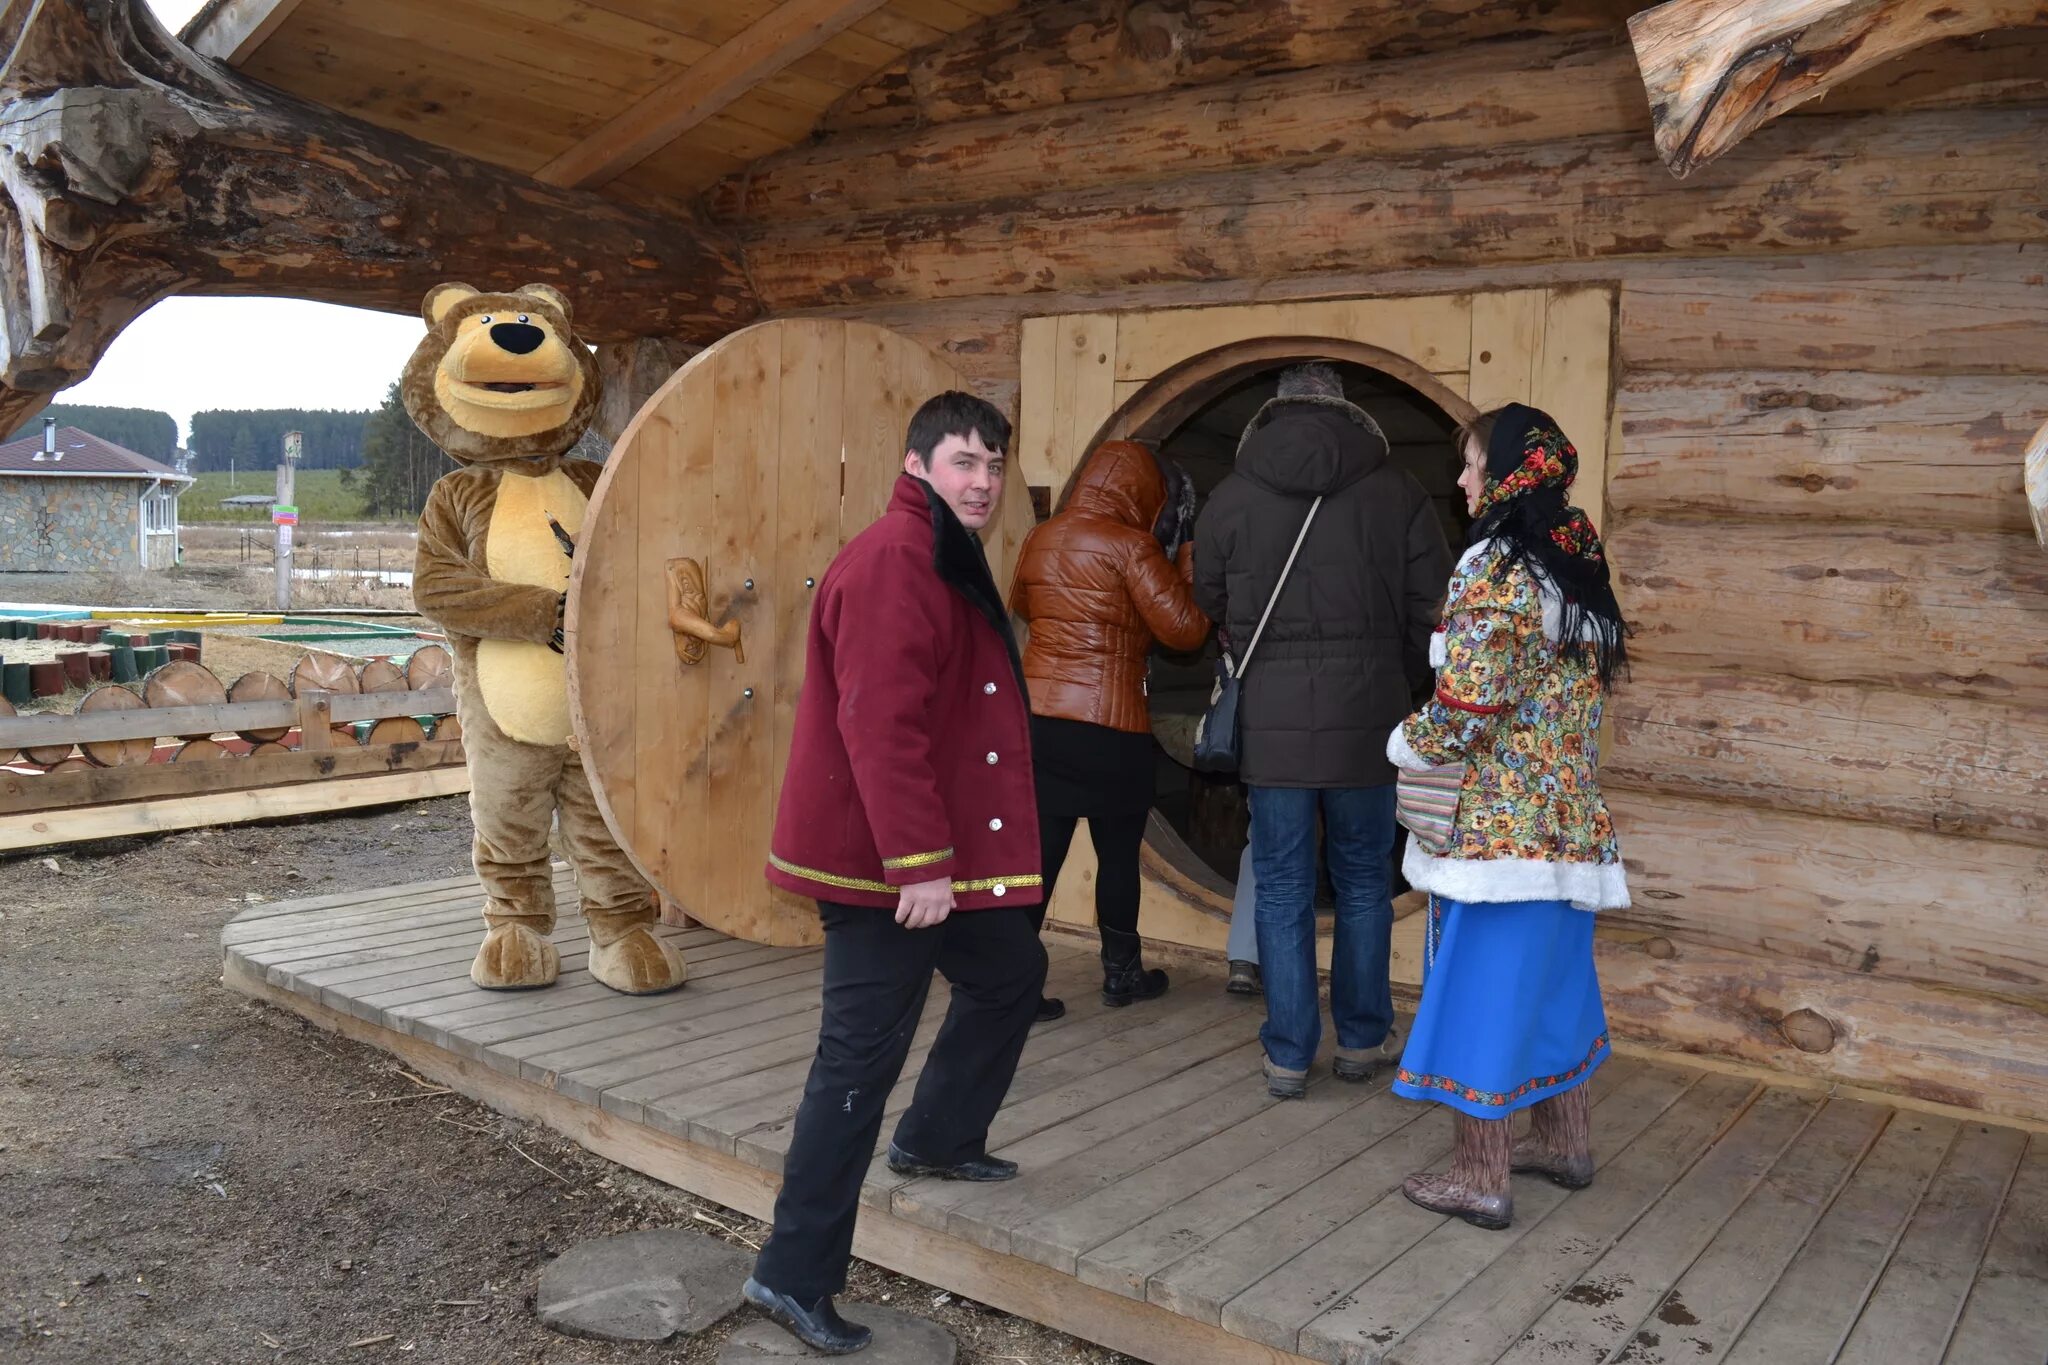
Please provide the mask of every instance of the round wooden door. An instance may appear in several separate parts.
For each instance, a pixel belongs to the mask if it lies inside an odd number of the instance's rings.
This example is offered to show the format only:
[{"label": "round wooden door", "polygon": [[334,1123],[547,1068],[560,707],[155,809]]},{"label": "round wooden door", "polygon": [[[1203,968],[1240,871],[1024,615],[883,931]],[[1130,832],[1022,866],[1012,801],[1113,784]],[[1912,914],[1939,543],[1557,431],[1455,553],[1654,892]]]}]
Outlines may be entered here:
[{"label": "round wooden door", "polygon": [[[569,591],[567,646],[571,717],[583,761],[607,821],[640,870],[665,896],[706,926],[756,942],[793,947],[822,940],[814,905],[768,886],[763,873],[803,675],[807,621],[815,586],[843,542],[881,515],[901,467],[907,422],[923,400],[966,383],[947,363],[917,343],[874,325],[833,319],[764,322],[732,334],[689,361],[650,399],[620,437],[591,499],[577,545]],[[701,569],[709,623],[738,623],[738,649],[684,638],[699,661],[686,661],[669,619],[680,560]],[[1004,588],[1031,516],[1027,492],[1013,476],[988,543],[991,566]]]}]

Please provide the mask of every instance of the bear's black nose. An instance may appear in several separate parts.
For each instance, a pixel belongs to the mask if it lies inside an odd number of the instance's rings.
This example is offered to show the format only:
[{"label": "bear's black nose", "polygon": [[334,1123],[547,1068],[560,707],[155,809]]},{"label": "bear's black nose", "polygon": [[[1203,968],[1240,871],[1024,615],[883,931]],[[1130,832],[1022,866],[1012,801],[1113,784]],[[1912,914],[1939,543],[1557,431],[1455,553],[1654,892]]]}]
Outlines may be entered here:
[{"label": "bear's black nose", "polygon": [[540,327],[522,323],[496,323],[489,328],[491,339],[499,347],[511,353],[522,355],[530,353],[539,347],[545,339],[545,333]]}]

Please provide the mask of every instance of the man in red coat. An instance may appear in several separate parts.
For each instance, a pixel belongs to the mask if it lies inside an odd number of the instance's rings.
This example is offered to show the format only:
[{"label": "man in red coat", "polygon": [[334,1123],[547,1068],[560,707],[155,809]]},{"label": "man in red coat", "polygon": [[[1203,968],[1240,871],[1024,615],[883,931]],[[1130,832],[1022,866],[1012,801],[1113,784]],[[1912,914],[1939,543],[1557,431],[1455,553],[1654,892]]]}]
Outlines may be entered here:
[{"label": "man in red coat", "polygon": [[825,931],[823,1009],[818,1048],[794,1128],[770,1236],[745,1296],[813,1349],[844,1354],[867,1345],[869,1330],[838,1317],[831,1298],[844,1288],[858,1202],[889,1095],[906,1057],[936,967],[952,985],[951,1004],[887,1152],[895,1173],[981,1182],[1013,1178],[1016,1164],[986,1154],[987,1129],[1008,1090],[1037,1007],[1048,961],[1030,915],[1042,887],[1028,708],[1016,645],[978,537],[1001,497],[1010,423],[987,402],[952,391],[927,401],[910,422],[904,468],[885,514],[843,548],[821,581],[810,620],[805,675],[766,876],[776,885],[817,900]]}]

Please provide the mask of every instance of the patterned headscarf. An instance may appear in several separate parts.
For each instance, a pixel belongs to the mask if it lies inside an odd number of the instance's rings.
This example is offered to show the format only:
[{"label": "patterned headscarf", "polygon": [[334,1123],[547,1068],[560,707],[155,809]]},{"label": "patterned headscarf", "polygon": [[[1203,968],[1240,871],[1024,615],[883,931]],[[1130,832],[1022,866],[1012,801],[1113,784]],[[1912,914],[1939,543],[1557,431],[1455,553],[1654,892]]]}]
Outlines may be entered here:
[{"label": "patterned headscarf", "polygon": [[1562,640],[1568,648],[1591,645],[1604,684],[1626,667],[1626,627],[1613,591],[1603,543],[1585,511],[1568,503],[1567,493],[1577,474],[1577,451],[1548,413],[1522,404],[1510,404],[1496,411],[1486,453],[1486,479],[1470,541],[1497,540],[1504,546],[1497,572],[1522,562],[1557,588],[1563,600]]}]

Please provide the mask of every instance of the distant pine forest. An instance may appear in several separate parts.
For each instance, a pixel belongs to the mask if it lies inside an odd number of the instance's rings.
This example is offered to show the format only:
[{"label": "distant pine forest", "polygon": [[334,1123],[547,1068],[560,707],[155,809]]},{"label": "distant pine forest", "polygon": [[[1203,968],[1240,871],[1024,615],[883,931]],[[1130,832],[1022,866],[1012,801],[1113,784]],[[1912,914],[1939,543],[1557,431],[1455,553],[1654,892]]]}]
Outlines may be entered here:
[{"label": "distant pine forest", "polygon": [[[295,429],[303,434],[301,469],[359,468],[364,462],[364,431],[372,411],[314,411],[294,409],[209,410],[194,414],[190,444],[195,456],[192,473],[274,467],[280,460],[284,434]],[[52,404],[7,439],[40,431],[44,416],[54,417],[60,426],[73,426],[162,463],[174,463],[178,446],[178,428],[169,413],[143,408]]]}]

